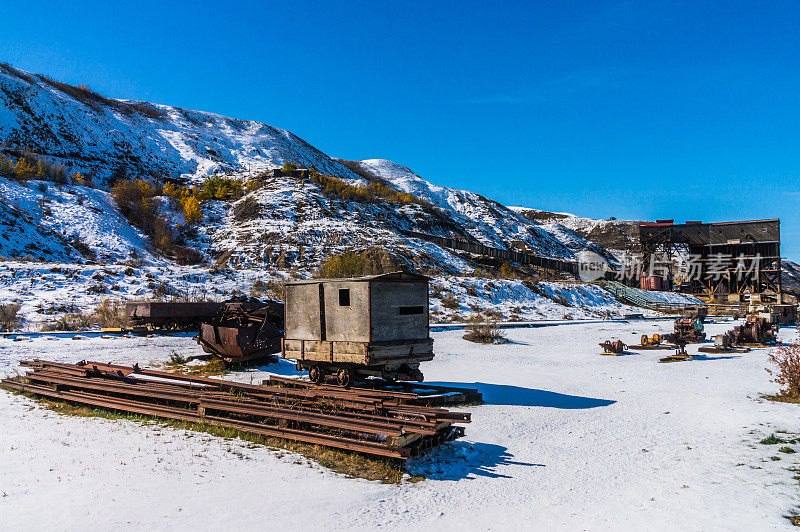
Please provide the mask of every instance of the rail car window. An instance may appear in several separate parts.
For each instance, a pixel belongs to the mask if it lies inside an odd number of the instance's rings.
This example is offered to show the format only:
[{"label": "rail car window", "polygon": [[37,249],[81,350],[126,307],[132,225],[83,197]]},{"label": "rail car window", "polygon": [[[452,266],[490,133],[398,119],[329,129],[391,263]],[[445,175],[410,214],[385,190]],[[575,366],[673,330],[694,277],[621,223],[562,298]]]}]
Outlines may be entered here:
[{"label": "rail car window", "polygon": [[399,309],[399,315],[415,315],[422,314],[424,310],[423,306],[400,306]]},{"label": "rail car window", "polygon": [[339,289],[339,306],[343,306],[348,307],[350,306],[350,289]]}]

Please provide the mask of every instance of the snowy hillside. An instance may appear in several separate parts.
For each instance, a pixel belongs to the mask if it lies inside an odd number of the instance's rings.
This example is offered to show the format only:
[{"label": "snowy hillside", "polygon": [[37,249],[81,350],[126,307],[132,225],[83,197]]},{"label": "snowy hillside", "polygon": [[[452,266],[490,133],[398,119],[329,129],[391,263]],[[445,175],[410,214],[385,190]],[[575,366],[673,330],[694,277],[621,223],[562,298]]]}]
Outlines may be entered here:
[{"label": "snowy hillside", "polygon": [[377,159],[359,161],[362,169],[400,190],[424,199],[449,214],[456,223],[478,241],[487,246],[506,248],[521,247],[535,253],[551,256],[573,258],[575,252],[587,249],[591,249],[602,254],[603,250],[598,246],[563,227],[549,227],[530,220],[497,202],[470,191],[460,190],[434,185],[412,172],[409,168],[388,160]]},{"label": "snowy hillside", "polygon": [[636,247],[638,243],[639,233],[638,224],[642,222],[636,220],[596,219],[582,217],[567,213],[556,213],[532,208],[511,206],[511,210],[528,220],[539,222],[545,230],[555,233],[561,230],[566,230],[574,233],[612,252],[630,251]]},{"label": "snowy hillside", "polygon": [[114,263],[118,263],[134,258],[150,263],[159,262],[149,251],[146,236],[134,228],[118,212],[110,195],[105,191],[74,185],[57,186],[43,181],[31,181],[26,186],[0,177],[0,256],[11,258],[29,257],[36,260],[51,262],[83,262],[87,260]]},{"label": "snowy hillside", "polygon": [[214,114],[140,102],[107,98],[87,90],[63,84],[0,64],[0,146],[21,151],[32,151],[66,163],[74,170],[91,171],[100,177],[107,177],[123,168],[129,173],[165,177],[199,177],[246,168],[260,170],[279,166],[289,161],[346,179],[358,179],[352,172],[290,132],[263,123],[224,117]]},{"label": "snowy hillside", "polygon": [[[485,310],[513,319],[610,317],[631,312],[599,288],[578,285],[547,285],[474,277],[476,270],[497,271],[499,262],[447,249],[407,236],[409,231],[466,239],[494,247],[571,260],[585,248],[613,258],[607,250],[591,241],[581,224],[530,217],[531,210],[511,209],[473,192],[437,186],[398,164],[387,160],[341,161],[328,156],[289,132],[265,124],[167,106],[109,98],[0,64],[0,152],[12,165],[29,156],[92,175],[97,187],[43,181],[44,177],[0,178],[0,291],[4,299],[21,302],[25,327],[51,318],[53,308],[89,309],[103,298],[153,297],[160,288],[162,295],[199,293],[212,284],[216,289],[202,295],[221,300],[235,294],[251,294],[256,283],[312,275],[326,257],[351,250],[370,250],[372,260],[394,267],[408,266],[435,277],[434,286],[459,298],[460,308],[448,308],[436,299],[431,304],[440,319],[457,320]],[[242,194],[203,201],[198,221],[189,224],[176,197],[155,196],[158,214],[177,231],[174,244],[197,253],[203,263],[192,267],[179,266],[122,214],[109,191],[110,179],[143,178],[161,182],[171,179],[201,187],[208,177],[223,175],[244,185]],[[288,172],[278,176],[265,171],[287,163],[318,170],[324,177]]]}]

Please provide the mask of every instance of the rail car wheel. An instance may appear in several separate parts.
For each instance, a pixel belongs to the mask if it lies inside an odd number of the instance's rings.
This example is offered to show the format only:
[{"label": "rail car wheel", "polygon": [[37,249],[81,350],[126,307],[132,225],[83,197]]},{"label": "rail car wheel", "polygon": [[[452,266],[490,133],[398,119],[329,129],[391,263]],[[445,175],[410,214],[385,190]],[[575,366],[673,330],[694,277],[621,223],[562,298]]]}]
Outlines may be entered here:
[{"label": "rail car wheel", "polygon": [[324,374],[321,368],[317,365],[314,365],[309,368],[309,377],[312,382],[316,384],[321,384],[324,378]]},{"label": "rail car wheel", "polygon": [[341,368],[337,373],[337,381],[340,386],[347,388],[351,386],[353,379],[352,373],[349,368]]}]

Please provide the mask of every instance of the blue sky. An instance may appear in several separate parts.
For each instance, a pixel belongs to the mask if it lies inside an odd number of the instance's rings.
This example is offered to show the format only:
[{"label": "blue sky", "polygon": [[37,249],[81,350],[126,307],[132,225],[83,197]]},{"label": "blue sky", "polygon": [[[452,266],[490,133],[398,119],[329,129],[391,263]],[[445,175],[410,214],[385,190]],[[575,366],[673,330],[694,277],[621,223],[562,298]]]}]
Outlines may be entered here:
[{"label": "blue sky", "polygon": [[331,155],[350,159],[387,158],[405,164],[434,183],[473,190],[502,202],[593,217],[719,221],[781,217],[784,256],[800,260],[800,38],[800,5],[795,2],[518,2],[182,2],[114,3],[25,1],[0,3],[0,59],[20,68],[89,87],[108,96],[146,100],[266,122],[290,130]]}]

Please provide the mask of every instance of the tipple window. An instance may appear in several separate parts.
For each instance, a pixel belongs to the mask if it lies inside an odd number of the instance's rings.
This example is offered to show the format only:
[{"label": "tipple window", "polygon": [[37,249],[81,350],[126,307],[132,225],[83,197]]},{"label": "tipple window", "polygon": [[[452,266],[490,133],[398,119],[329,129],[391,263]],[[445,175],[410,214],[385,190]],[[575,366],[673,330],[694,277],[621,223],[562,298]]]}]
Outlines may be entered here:
[{"label": "tipple window", "polygon": [[339,289],[339,305],[341,306],[350,307],[350,289]]},{"label": "tipple window", "polygon": [[414,315],[423,314],[424,309],[423,306],[400,306],[399,309],[399,315]]}]

